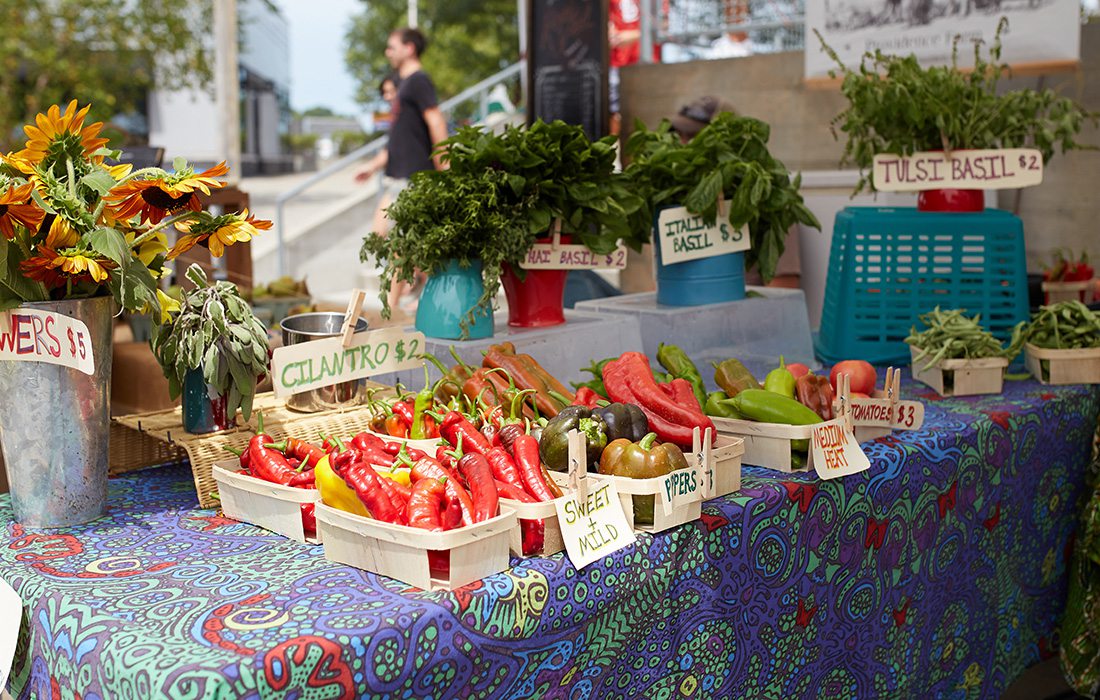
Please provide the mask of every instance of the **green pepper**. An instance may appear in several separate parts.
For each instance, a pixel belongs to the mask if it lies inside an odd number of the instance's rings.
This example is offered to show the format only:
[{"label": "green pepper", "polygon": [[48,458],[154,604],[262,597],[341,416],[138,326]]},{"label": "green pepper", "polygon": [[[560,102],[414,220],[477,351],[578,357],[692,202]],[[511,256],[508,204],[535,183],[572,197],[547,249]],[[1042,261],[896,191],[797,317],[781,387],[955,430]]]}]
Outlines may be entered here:
[{"label": "green pepper", "polygon": [[[757,389],[747,389],[728,401],[731,405],[750,420],[762,422],[792,425],[810,425],[822,422],[821,417],[811,409],[795,400],[769,391]],[[808,451],[808,440],[794,440],[791,448],[803,452]]]},{"label": "green pepper", "polygon": [[748,389],[759,389],[760,385],[752,374],[741,362],[734,358],[730,358],[720,363],[713,363],[716,371],[714,377],[716,384],[732,398],[742,391]]},{"label": "green pepper", "polygon": [[722,391],[717,391],[708,393],[705,408],[706,415],[716,417],[737,419],[741,419],[744,417],[730,405],[728,399],[728,395]]},{"label": "green pepper", "polygon": [[700,407],[704,406],[706,402],[706,392],[701,376],[697,367],[681,348],[675,345],[667,345],[660,342],[657,354],[658,362],[675,378],[681,378],[687,380],[691,385]]},{"label": "green pepper", "polygon": [[609,363],[618,358],[613,357],[603,359],[599,361],[591,360],[589,366],[581,369],[582,372],[586,372],[593,375],[593,379],[583,382],[570,382],[575,389],[579,389],[582,387],[588,387],[603,397],[607,398],[607,392],[602,379],[603,368]]},{"label": "green pepper", "polygon": [[584,436],[588,465],[594,470],[607,443],[604,420],[589,408],[584,406],[567,406],[545,425],[539,440],[539,450],[542,461],[552,470],[562,472],[567,471],[569,466],[568,451],[568,433],[572,430],[577,430]]},{"label": "green pepper", "polygon": [[425,439],[429,438],[426,420],[426,412],[432,409],[434,402],[434,388],[429,377],[428,364],[424,365],[425,384],[422,390],[417,393],[414,400],[413,419],[409,434],[410,439]]},{"label": "green pepper", "polygon": [[765,390],[790,398],[795,398],[795,390],[796,380],[792,373],[786,368],[784,359],[781,355],[780,362],[780,366],[768,373],[765,379],[764,386]]},{"label": "green pepper", "polygon": [[637,405],[620,403],[613,403],[603,407],[594,409],[592,413],[603,419],[605,426],[605,432],[609,442],[624,438],[633,441],[640,441],[649,431],[649,423],[645,414]]},{"label": "green pepper", "polygon": [[[604,450],[599,463],[599,473],[609,475],[632,478],[650,478],[662,476],[690,466],[679,447],[671,443],[654,444],[657,434],[650,432],[639,442],[622,439],[612,441]],[[635,523],[652,524],[654,512],[654,496],[633,496]]]}]

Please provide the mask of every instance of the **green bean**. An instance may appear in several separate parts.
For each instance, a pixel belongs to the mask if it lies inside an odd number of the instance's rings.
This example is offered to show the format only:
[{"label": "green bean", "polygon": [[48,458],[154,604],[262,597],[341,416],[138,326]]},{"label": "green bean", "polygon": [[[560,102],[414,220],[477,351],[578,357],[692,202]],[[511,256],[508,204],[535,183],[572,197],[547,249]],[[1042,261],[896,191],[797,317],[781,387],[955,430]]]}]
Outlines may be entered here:
[{"label": "green bean", "polygon": [[905,341],[919,351],[913,361],[933,357],[923,368],[927,369],[944,359],[974,359],[992,357],[1014,357],[1019,351],[1012,352],[1012,344],[1007,349],[993,336],[979,325],[980,315],[970,317],[964,316],[964,310],[942,310],[938,307],[920,316],[920,320],[927,327],[918,333],[915,326]]}]

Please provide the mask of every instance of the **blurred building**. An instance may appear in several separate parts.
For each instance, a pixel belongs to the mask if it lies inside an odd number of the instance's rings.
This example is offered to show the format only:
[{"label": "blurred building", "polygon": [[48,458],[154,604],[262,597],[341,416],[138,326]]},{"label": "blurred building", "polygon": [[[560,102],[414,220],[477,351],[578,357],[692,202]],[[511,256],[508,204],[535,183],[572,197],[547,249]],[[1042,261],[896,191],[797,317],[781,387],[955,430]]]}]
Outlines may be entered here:
[{"label": "blurred building", "polygon": [[[294,160],[285,150],[283,135],[289,133],[291,120],[289,40],[287,19],[274,5],[264,0],[237,0],[239,104],[241,163],[236,169],[241,176],[290,172]],[[221,125],[229,112],[219,101],[218,92],[211,90],[150,91],[147,116],[149,144],[165,148],[165,162],[169,163],[177,156],[183,156],[200,167],[211,165],[224,159],[228,149],[219,136],[223,131]],[[216,50],[211,39],[211,52]]]}]

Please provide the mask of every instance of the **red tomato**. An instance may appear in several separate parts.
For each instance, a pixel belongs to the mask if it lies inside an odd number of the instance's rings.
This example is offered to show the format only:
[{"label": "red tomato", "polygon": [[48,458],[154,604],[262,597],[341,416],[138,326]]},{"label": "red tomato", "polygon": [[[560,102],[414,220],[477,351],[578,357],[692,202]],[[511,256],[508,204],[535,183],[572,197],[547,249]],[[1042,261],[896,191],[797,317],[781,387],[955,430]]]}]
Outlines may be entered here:
[{"label": "red tomato", "polygon": [[837,378],[842,373],[848,374],[850,378],[850,390],[852,394],[860,393],[869,395],[874,392],[877,376],[873,367],[870,363],[860,360],[845,360],[834,365],[830,373],[830,382],[835,392],[837,388]]},{"label": "red tomato", "polygon": [[793,375],[795,379],[810,373],[810,369],[805,364],[799,363],[786,364],[786,369]]}]

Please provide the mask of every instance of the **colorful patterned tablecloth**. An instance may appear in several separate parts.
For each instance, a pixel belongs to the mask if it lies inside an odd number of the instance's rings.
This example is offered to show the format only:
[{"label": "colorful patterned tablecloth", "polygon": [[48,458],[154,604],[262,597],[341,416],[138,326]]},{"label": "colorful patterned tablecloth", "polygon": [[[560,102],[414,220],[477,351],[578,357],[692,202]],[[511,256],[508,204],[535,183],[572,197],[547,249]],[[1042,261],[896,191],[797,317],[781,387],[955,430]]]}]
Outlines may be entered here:
[{"label": "colorful patterned tablecloth", "polygon": [[320,546],[301,545],[198,508],[187,469],[163,468],[112,480],[110,515],[84,527],[34,532],[13,523],[9,500],[0,498],[0,573],[26,604],[10,690],[16,698],[299,698],[303,700],[362,696],[434,698],[680,698],[995,698],[1027,666],[1056,652],[1055,632],[1066,594],[1065,566],[1100,401],[1094,387],[1048,388],[1029,382],[1008,382],[1004,396],[943,400],[910,384],[905,390],[928,399],[925,429],[864,444],[873,468],[862,474],[833,482],[746,468],[741,493],[707,503],[701,519],[659,536],[640,535],[637,545],[577,571],[561,556],[515,561],[515,568],[454,592],[423,592],[382,577],[325,561]]}]

